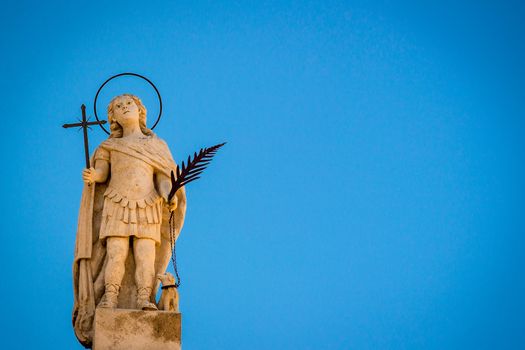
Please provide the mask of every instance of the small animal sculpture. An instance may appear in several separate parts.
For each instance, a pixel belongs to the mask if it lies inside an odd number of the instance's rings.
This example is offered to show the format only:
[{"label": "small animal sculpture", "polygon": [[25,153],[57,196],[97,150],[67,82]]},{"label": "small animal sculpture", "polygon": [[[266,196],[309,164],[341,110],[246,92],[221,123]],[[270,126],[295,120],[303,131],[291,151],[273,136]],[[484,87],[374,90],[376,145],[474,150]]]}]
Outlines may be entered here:
[{"label": "small animal sculpture", "polygon": [[167,272],[167,273],[157,275],[157,279],[162,283],[162,291],[158,305],[159,310],[174,312],[179,312],[179,295],[177,289],[175,285],[175,281],[174,277],[171,273]]}]

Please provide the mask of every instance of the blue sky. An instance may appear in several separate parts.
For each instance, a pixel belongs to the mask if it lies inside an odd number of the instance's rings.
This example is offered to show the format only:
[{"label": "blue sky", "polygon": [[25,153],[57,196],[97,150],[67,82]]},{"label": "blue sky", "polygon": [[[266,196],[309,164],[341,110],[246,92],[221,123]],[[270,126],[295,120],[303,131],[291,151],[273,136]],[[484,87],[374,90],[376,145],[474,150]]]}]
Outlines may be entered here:
[{"label": "blue sky", "polygon": [[[198,148],[228,141],[201,179],[188,187],[188,215],[177,248],[182,280],[183,344],[185,349],[515,349],[525,345],[524,221],[524,148],[525,8],[519,1],[448,2],[366,1],[183,2],[11,1],[3,3],[0,24],[3,128],[2,147],[2,279],[0,291],[4,305],[0,323],[2,348],[81,349],[71,329],[72,288],[71,269],[84,158],[81,133],[60,126],[79,117],[82,102],[92,116],[93,98],[100,84],[111,75],[126,71],[144,74],[156,83],[164,99],[164,117],[154,131],[169,143],[175,158],[181,160]],[[139,94],[149,109],[150,126],[159,109],[153,92],[139,80],[121,78],[104,89],[99,102],[104,107],[114,94],[129,92]],[[90,131],[91,152],[106,136],[100,129]]]}]

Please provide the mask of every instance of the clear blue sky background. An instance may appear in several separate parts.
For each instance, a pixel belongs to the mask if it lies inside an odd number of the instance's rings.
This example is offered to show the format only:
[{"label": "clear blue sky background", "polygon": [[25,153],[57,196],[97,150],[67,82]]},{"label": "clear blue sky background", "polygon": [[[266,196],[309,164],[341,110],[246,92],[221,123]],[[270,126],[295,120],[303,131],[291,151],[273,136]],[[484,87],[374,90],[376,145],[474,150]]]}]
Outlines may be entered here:
[{"label": "clear blue sky background", "polygon": [[[525,8],[520,1],[412,1],[340,1],[166,2],[24,1],[4,1],[0,15],[2,123],[1,152],[2,220],[0,348],[7,349],[81,349],[71,329],[72,288],[71,269],[84,158],[81,133],[60,128],[80,115],[80,104],[85,103],[91,116],[96,88],[112,74],[129,71],[146,75],[157,84],[164,98],[164,117],[155,131],[168,142],[178,161],[200,147],[229,141],[202,178],[188,188],[188,217],[177,248],[182,276],[183,348],[187,349],[519,349],[525,345],[524,220],[525,102]],[[104,107],[113,95],[127,91],[141,95],[153,118],[159,112],[154,93],[138,80],[122,79],[104,90],[100,102]],[[90,132],[91,150],[106,137],[100,129]]]}]

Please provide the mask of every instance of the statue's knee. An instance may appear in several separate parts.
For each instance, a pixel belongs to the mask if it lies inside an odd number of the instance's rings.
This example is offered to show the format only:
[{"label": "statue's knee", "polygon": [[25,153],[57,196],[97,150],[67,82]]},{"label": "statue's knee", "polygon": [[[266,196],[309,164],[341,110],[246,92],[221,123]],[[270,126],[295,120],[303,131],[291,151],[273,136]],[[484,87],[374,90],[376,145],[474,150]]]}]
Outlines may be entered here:
[{"label": "statue's knee", "polygon": [[116,254],[108,256],[109,261],[108,262],[112,265],[122,265],[122,267],[125,263],[125,259],[126,257],[122,254]]},{"label": "statue's knee", "polygon": [[148,239],[140,239],[135,242],[134,249],[135,258],[138,262],[155,261],[155,241]]},{"label": "statue's knee", "polygon": [[135,254],[135,262],[136,266],[145,271],[150,272],[154,275],[154,260],[155,262],[154,256],[139,254]]},{"label": "statue's knee", "polygon": [[112,241],[108,241],[107,250],[108,258],[113,262],[117,263],[121,261],[125,261],[126,255],[127,257],[128,247],[124,243],[126,242],[122,242],[119,240],[114,240]]}]

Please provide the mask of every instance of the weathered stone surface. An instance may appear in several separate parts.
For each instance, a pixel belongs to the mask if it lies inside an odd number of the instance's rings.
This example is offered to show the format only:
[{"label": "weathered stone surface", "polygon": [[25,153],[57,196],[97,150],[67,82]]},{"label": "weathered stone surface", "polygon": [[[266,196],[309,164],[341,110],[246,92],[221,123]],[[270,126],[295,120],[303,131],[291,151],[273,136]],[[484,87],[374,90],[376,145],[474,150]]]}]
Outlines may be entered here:
[{"label": "weathered stone surface", "polygon": [[111,309],[97,308],[95,316],[93,350],[167,350],[181,350],[181,313],[161,311],[147,311],[123,309]]},{"label": "weathered stone surface", "polygon": [[[177,168],[167,144],[146,127],[146,108],[137,96],[126,94],[115,97],[110,102],[107,115],[111,133],[110,137],[101,143],[92,156],[89,167],[82,172],[82,178],[85,182],[80,205],[73,271],[74,299],[73,322],[75,333],[80,343],[89,348],[92,343],[95,308],[150,310],[158,310],[155,300],[160,282],[155,276],[165,274],[172,255],[172,246],[183,225],[186,208],[186,199],[184,187],[178,189],[171,199],[170,193],[172,189],[171,175]],[[164,296],[162,306],[167,305],[167,311],[176,311],[175,303],[176,291],[171,290]]]}]

